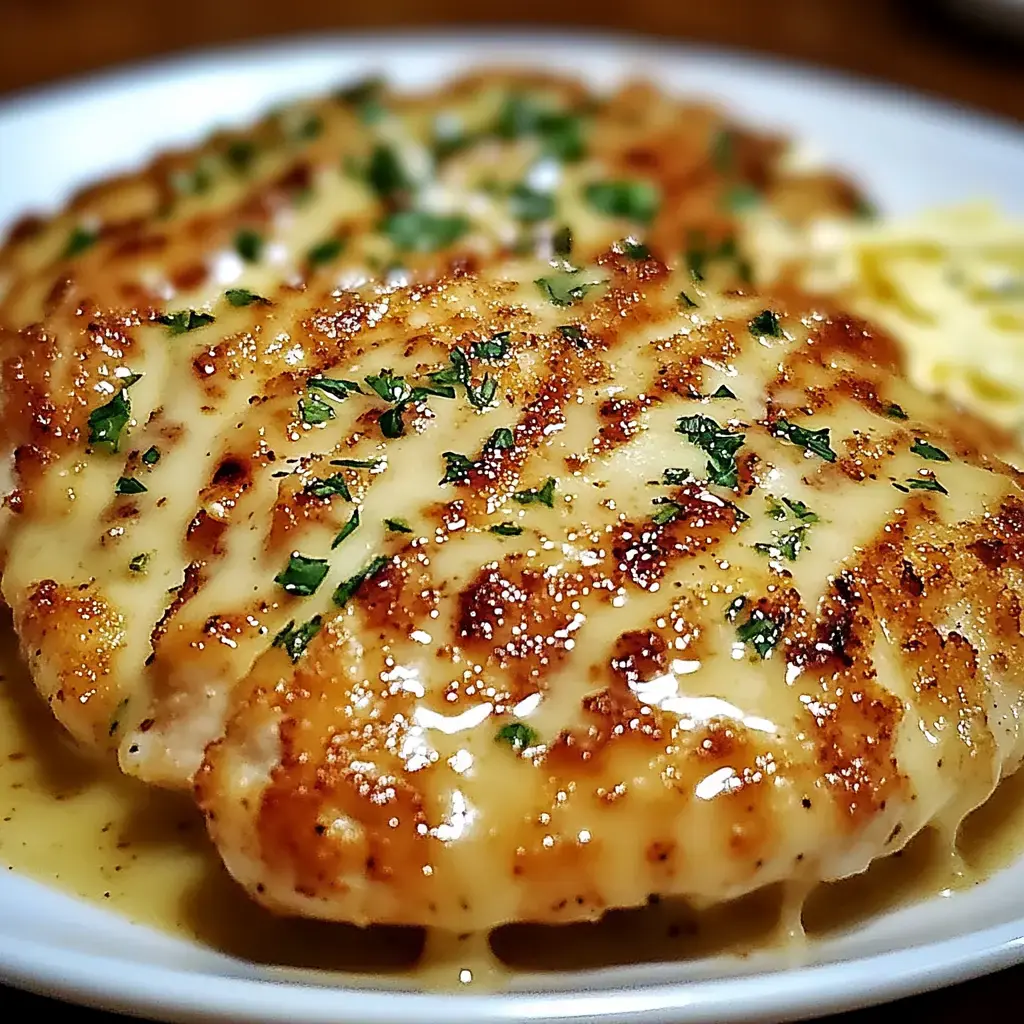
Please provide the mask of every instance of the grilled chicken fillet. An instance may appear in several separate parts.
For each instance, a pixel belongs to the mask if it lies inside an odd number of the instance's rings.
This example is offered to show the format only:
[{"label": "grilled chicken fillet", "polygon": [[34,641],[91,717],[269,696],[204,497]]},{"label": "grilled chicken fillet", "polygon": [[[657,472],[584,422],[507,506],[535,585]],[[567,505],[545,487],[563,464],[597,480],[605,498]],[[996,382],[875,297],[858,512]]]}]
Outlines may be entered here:
[{"label": "grilled chicken fillet", "polygon": [[[723,128],[708,111],[679,128],[677,104],[629,89],[603,104],[592,104],[572,85],[483,77],[422,101],[388,100],[365,90],[263,124],[80,198],[61,218],[21,228],[3,254],[3,432],[13,468],[5,504],[3,596],[13,609],[22,649],[57,718],[83,743],[116,754],[124,771],[163,786],[192,787],[228,869],[262,903],[280,912],[364,923],[422,924],[468,932],[512,921],[589,920],[655,893],[722,901],[778,880],[807,886],[862,870],[930,824],[952,832],[1022,757],[1024,502],[1013,452],[998,432],[910,388],[891,339],[827,302],[783,285],[757,289],[741,259],[743,224],[719,206],[724,186],[760,188],[763,201],[784,204],[789,186],[766,140],[732,140],[759,160],[716,167]],[[505,209],[531,194],[530,215],[510,213],[516,232],[493,229],[492,209],[472,191],[483,166],[500,184],[478,192]],[[536,188],[545,160],[559,171],[555,188]],[[459,124],[459,143],[439,141],[437,122]]]}]

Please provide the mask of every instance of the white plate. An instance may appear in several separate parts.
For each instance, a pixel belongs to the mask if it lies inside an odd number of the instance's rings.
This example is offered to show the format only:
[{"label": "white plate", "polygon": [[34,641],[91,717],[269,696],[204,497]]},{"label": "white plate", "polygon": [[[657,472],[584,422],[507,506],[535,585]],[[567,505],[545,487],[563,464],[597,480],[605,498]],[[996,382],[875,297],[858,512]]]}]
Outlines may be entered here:
[{"label": "white plate", "polygon": [[[887,211],[906,212],[936,203],[986,196],[1024,214],[1024,131],[971,113],[813,70],[710,51],[584,36],[444,36],[403,37],[355,36],[221,52],[129,71],[17,97],[0,104],[0,225],[32,206],[53,207],[75,186],[99,174],[130,167],[158,147],[195,140],[216,123],[243,121],[276,101],[379,69],[404,85],[426,85],[472,64],[504,62],[570,69],[604,86],[630,73],[645,73],[671,88],[713,94],[754,122],[781,127],[813,141],[826,157],[858,176]],[[855,930],[814,944],[809,965],[794,969],[777,954],[620,968],[557,976],[522,976],[512,993],[444,995],[337,988],[310,974],[303,984],[273,980],[269,970],[154,932],[7,872],[0,873],[0,979],[45,993],[170,1021],[327,1022],[438,1024],[524,1021],[745,1022],[793,1019],[861,1006],[951,983],[1024,960],[1024,862],[970,891],[891,912]]]}]

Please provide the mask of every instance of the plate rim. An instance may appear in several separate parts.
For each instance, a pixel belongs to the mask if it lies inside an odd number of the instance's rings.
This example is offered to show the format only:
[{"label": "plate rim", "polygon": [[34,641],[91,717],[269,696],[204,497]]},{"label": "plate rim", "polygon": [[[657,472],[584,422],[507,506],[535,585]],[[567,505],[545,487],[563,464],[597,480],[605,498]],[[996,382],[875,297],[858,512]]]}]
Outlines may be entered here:
[{"label": "plate rim", "polygon": [[[629,1020],[633,1024],[695,1024],[725,1012],[736,1022],[792,1020],[877,1004],[979,976],[1024,960],[1024,917],[938,941],[843,961],[738,976],[587,988],[588,972],[577,972],[581,984],[572,989],[505,992],[423,993],[240,977],[204,970],[135,964],[126,972],[124,959],[66,949],[59,964],[51,964],[55,947],[0,935],[0,981],[45,995],[117,1012],[144,1013],[160,1020],[201,1021],[244,1019],[275,1024],[327,1024],[346,1019],[376,1024],[407,1022],[449,1024],[527,1020],[536,1022]],[[798,60],[682,40],[659,40],[635,33],[518,28],[515,32],[454,26],[421,31],[370,31],[295,35],[187,50],[16,91],[0,98],[0,123],[10,116],[27,116],[75,97],[103,98],[138,83],[186,77],[218,61],[237,69],[240,62],[262,56],[299,58],[303,52],[336,50],[340,63],[354,64],[361,51],[374,63],[386,62],[388,49],[403,47],[470,46],[477,42],[508,51],[541,41],[546,47],[569,43],[602,51],[624,68],[641,55],[722,60],[791,80],[806,76],[834,90],[855,87],[869,104],[900,105],[930,117],[966,119],[977,129],[1015,145],[1024,144],[1024,125],[985,110],[893,84]],[[339,996],[352,999],[352,1008],[339,1013]],[[109,981],[120,974],[120,984],[114,989]]]}]

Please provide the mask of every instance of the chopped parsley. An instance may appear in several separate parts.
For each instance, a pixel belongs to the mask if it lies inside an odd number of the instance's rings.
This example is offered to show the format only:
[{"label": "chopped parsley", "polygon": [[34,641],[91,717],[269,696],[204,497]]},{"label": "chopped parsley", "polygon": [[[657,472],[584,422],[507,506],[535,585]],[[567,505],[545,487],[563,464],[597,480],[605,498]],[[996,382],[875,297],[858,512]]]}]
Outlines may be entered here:
[{"label": "chopped parsley", "polygon": [[509,349],[508,340],[511,332],[501,332],[496,334],[489,340],[473,342],[470,347],[470,353],[474,358],[500,361],[507,357]]},{"label": "chopped parsley", "polygon": [[372,579],[383,571],[391,560],[385,556],[376,556],[364,569],[339,585],[333,595],[333,602],[340,607],[345,607],[367,581]]},{"label": "chopped parsley", "polygon": [[804,536],[809,528],[806,524],[798,524],[786,533],[773,532],[774,541],[766,543],[757,543],[753,545],[755,550],[774,558],[783,557],[790,561],[795,561],[802,549]]},{"label": "chopped parsley", "polygon": [[678,300],[685,309],[692,309],[698,307],[698,303],[693,300],[685,291],[681,291],[678,296]]},{"label": "chopped parsley", "polygon": [[540,140],[543,152],[565,162],[574,162],[581,159],[586,151],[581,118],[575,114],[551,111],[530,97],[516,94],[508,97],[498,115],[494,130],[499,137],[510,139],[533,136]]},{"label": "chopped parsley", "polygon": [[485,444],[485,448],[493,450],[500,450],[514,447],[515,442],[512,430],[508,428],[502,427],[495,430]]},{"label": "chopped parsley", "polygon": [[536,503],[543,504],[550,508],[554,507],[554,495],[557,484],[556,478],[549,478],[540,489],[529,489],[513,493],[512,497],[515,502],[525,505]]},{"label": "chopped parsley", "polygon": [[747,600],[745,596],[739,596],[729,603],[726,609],[725,616],[726,620],[731,623],[735,621],[742,610],[745,606]]},{"label": "chopped parsley", "polygon": [[242,229],[235,235],[234,248],[238,255],[245,261],[251,263],[259,262],[264,248],[264,240],[259,233],[251,229]]},{"label": "chopped parsley", "polygon": [[682,434],[708,456],[706,470],[712,483],[728,487],[736,487],[738,479],[738,469],[735,454],[744,445],[745,435],[720,426],[714,419],[701,415],[695,415],[681,418],[677,422],[676,431]]},{"label": "chopped parsley", "polygon": [[319,267],[334,260],[343,251],[344,245],[341,239],[331,238],[315,245],[307,251],[306,258],[311,267]]},{"label": "chopped parsley", "polygon": [[313,595],[325,578],[329,570],[329,562],[325,559],[309,558],[297,552],[293,552],[286,567],[273,579],[290,595],[303,597]]},{"label": "chopped parsley", "polygon": [[411,387],[402,376],[395,376],[391,368],[384,368],[379,375],[369,375],[364,378],[365,383],[384,401],[391,403],[391,407],[379,415],[378,423],[384,436],[388,438],[395,438],[403,435],[405,428],[403,413],[409,403],[419,401],[430,395],[451,398],[455,396],[454,388],[449,385],[441,387]]},{"label": "chopped parsley", "polygon": [[307,482],[303,489],[305,493],[317,498],[327,498],[337,495],[347,502],[352,500],[350,491],[341,473],[320,479],[314,479]]},{"label": "chopped parsley", "polygon": [[458,483],[468,478],[475,465],[472,460],[459,453],[451,451],[447,451],[442,454],[446,464],[445,472],[438,484]]},{"label": "chopped parsley", "polygon": [[341,529],[332,542],[331,547],[332,550],[336,548],[360,526],[360,516],[359,509],[356,507],[348,520]]},{"label": "chopped parsley", "polygon": [[379,375],[369,375],[364,378],[366,384],[383,400],[390,403],[406,402],[410,399],[412,390],[403,377],[394,375],[393,371],[389,368],[384,368]]},{"label": "chopped parsley", "polygon": [[176,336],[198,329],[215,321],[215,317],[208,313],[189,309],[170,314],[166,314],[156,317],[156,322],[168,327],[171,335]]},{"label": "chopped parsley", "polygon": [[596,211],[608,216],[620,217],[643,223],[649,223],[657,213],[660,203],[659,191],[655,185],[646,181],[622,181],[594,182],[584,187],[584,199]]},{"label": "chopped parsley", "polygon": [[251,166],[256,156],[256,147],[252,142],[244,139],[236,139],[229,144],[224,154],[224,159],[235,172],[241,174],[247,172]]},{"label": "chopped parsley", "polygon": [[691,475],[690,470],[682,468],[670,467],[664,470],[660,481],[663,485],[670,486],[680,486],[690,479]]},{"label": "chopped parsley", "polygon": [[450,246],[469,230],[470,222],[466,217],[459,215],[443,215],[420,210],[402,210],[390,214],[379,225],[381,231],[388,236],[393,245],[401,251],[433,252]]},{"label": "chopped parsley", "polygon": [[889,403],[883,404],[882,413],[889,418],[903,421],[909,419],[908,415],[902,407],[896,403]]},{"label": "chopped parsley", "polygon": [[155,446],[151,446],[142,456],[142,462],[147,465],[150,466],[157,464],[160,460],[161,456],[159,449]]},{"label": "chopped parsley", "polygon": [[899,490],[905,492],[912,490],[923,490],[937,492],[944,494],[949,494],[948,490],[936,479],[932,478],[908,478],[903,485],[893,480],[893,486]]},{"label": "chopped parsley", "polygon": [[119,495],[131,495],[143,493],[149,489],[140,481],[133,477],[126,477],[122,476],[117,481],[115,485],[115,493]]},{"label": "chopped parsley", "polygon": [[542,292],[554,305],[568,307],[582,301],[591,289],[605,284],[604,280],[588,280],[582,270],[575,269],[555,272],[545,277],[537,278],[535,282]]},{"label": "chopped parsley", "polygon": [[271,646],[283,648],[293,663],[297,662],[310,642],[320,631],[322,627],[322,617],[317,615],[303,625],[297,626],[294,620],[290,621],[275,637]]},{"label": "chopped parsley", "polygon": [[366,460],[344,459],[331,460],[329,464],[343,467],[361,469],[376,469],[387,464],[383,458]]},{"label": "chopped parsley", "polygon": [[514,186],[509,193],[509,203],[511,215],[516,219],[528,223],[549,219],[555,214],[555,201],[553,196],[549,193],[537,191],[522,183]]},{"label": "chopped parsley", "polygon": [[782,626],[780,622],[768,615],[760,609],[755,608],[745,622],[737,627],[736,631],[738,640],[745,644],[750,644],[762,660],[767,658],[778,643],[782,634]]},{"label": "chopped parsley", "polygon": [[401,518],[387,518],[383,520],[385,526],[389,531],[407,534],[413,532],[413,529],[405,519]]},{"label": "chopped parsley", "polygon": [[719,262],[734,263],[737,275],[741,281],[748,282],[752,281],[752,273],[749,261],[739,254],[734,236],[725,237],[717,246],[709,245],[702,232],[692,232],[688,239],[688,246],[684,255],[685,262],[692,279],[697,283],[703,282],[711,264]]},{"label": "chopped parsley", "polygon": [[334,409],[316,394],[307,394],[298,401],[299,414],[303,423],[313,426],[325,423],[335,416]]},{"label": "chopped parsley", "polygon": [[571,255],[573,247],[573,237],[571,229],[567,224],[556,230],[552,237],[552,248],[555,255],[565,258]]},{"label": "chopped parsley", "polygon": [[923,440],[918,438],[910,448],[911,452],[926,460],[942,462],[950,462],[949,456],[940,449]]},{"label": "chopped parsley", "polygon": [[520,721],[503,725],[496,734],[496,742],[506,743],[517,753],[537,744],[539,737],[535,730]]},{"label": "chopped parsley", "polygon": [[234,307],[246,307],[254,304],[265,305],[271,304],[268,299],[244,288],[234,288],[226,291],[225,295],[229,302]]},{"label": "chopped parsley", "polygon": [[773,432],[774,436],[785,439],[828,462],[836,462],[837,455],[830,446],[830,435],[829,428],[824,428],[817,430],[810,430],[791,423],[783,417],[774,423]]},{"label": "chopped parsley", "polygon": [[737,396],[725,385],[720,385],[715,392],[708,396],[711,399],[736,399]]},{"label": "chopped parsley", "polygon": [[766,499],[768,506],[768,515],[777,520],[784,520],[788,514],[802,523],[812,524],[820,521],[819,516],[804,503],[798,500],[784,497],[780,501],[771,496]]},{"label": "chopped parsley", "polygon": [[328,378],[321,376],[316,376],[308,379],[306,383],[307,388],[321,391],[339,401],[343,401],[352,393],[364,394],[359,383],[351,380]]},{"label": "chopped parsley", "polygon": [[129,562],[128,567],[130,572],[142,574],[146,572],[151,555],[148,553],[140,553],[132,558]]},{"label": "chopped parsley", "polygon": [[385,144],[377,144],[372,153],[366,171],[366,178],[372,189],[382,198],[387,198],[398,192],[410,189],[413,184],[395,150]]},{"label": "chopped parsley", "polygon": [[466,355],[460,348],[456,347],[450,351],[450,367],[428,374],[433,385],[452,390],[450,395],[445,392],[446,397],[454,397],[454,385],[463,385],[468,399],[475,408],[483,409],[493,404],[497,390],[497,382],[486,373],[479,386],[473,386],[471,369]]},{"label": "chopped parsley", "polygon": [[127,390],[141,379],[142,374],[133,374],[117,379],[120,388],[110,401],[92,411],[88,418],[89,435],[88,442],[94,445],[106,445],[111,452],[117,453],[121,434],[131,417],[131,405]]},{"label": "chopped parsley", "polygon": [[582,348],[589,347],[588,340],[584,330],[580,327],[575,325],[561,325],[557,329],[562,338],[577,347]]},{"label": "chopped parsley", "polygon": [[383,109],[381,102],[381,96],[384,90],[384,81],[378,77],[369,77],[337,90],[333,94],[333,98],[336,102],[353,108],[364,123],[372,123],[380,119]]},{"label": "chopped parsley", "polygon": [[676,502],[665,498],[654,499],[653,504],[660,506],[651,516],[652,522],[658,525],[666,525],[676,520],[683,511],[683,506]]},{"label": "chopped parsley", "polygon": [[768,308],[756,315],[749,321],[748,328],[751,334],[755,336],[765,336],[775,338],[779,338],[783,336],[778,314]]},{"label": "chopped parsley", "polygon": [[93,246],[99,238],[98,232],[81,226],[76,226],[71,233],[62,254],[62,258],[70,259],[84,252]]},{"label": "chopped parsley", "polygon": [[738,213],[755,208],[760,204],[761,196],[757,189],[748,184],[738,184],[727,190],[723,197],[724,207],[732,212]]},{"label": "chopped parsley", "polygon": [[629,237],[619,244],[617,248],[621,253],[629,258],[637,261],[651,259],[651,251],[647,245],[631,237]]},{"label": "chopped parsley", "polygon": [[504,522],[490,527],[489,532],[502,536],[520,536],[523,532],[523,528],[515,523],[509,522]]}]

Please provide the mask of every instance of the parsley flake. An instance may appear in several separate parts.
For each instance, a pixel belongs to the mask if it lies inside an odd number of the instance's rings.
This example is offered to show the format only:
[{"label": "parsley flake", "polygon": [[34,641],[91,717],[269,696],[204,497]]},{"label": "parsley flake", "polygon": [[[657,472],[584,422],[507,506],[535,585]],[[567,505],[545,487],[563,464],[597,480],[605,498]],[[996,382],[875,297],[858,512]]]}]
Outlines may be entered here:
[{"label": "parsley flake", "polygon": [[325,423],[335,416],[334,409],[315,394],[307,394],[298,401],[299,414],[303,423],[313,426]]},{"label": "parsley flake", "polygon": [[270,305],[270,301],[266,298],[250,291],[244,288],[235,288],[226,290],[225,295],[229,302],[234,307],[246,307],[254,304],[265,305]]},{"label": "parsley flake", "polygon": [[552,237],[552,250],[555,255],[565,258],[571,255],[573,247],[573,237],[571,229],[567,224],[556,230]]},{"label": "parsley flake", "polygon": [[511,215],[516,219],[527,223],[531,223],[551,218],[555,211],[555,201],[553,196],[549,193],[537,191],[522,183],[513,187],[509,193],[509,203]]},{"label": "parsley flake", "polygon": [[670,467],[664,470],[660,481],[663,485],[670,486],[680,486],[690,479],[691,475],[690,470],[682,468]]},{"label": "parsley flake", "polygon": [[695,415],[681,418],[677,422],[676,431],[684,435],[689,442],[694,444],[708,456],[706,470],[712,483],[727,487],[736,487],[738,479],[738,469],[735,454],[744,445],[745,435],[722,427],[712,418],[701,415]]},{"label": "parsley flake", "polygon": [[949,462],[950,458],[945,452],[924,440],[917,438],[909,450],[913,453],[926,460],[942,462]]},{"label": "parsley flake", "polygon": [[540,489],[529,489],[513,493],[512,497],[517,503],[525,505],[536,503],[543,504],[550,508],[554,507],[554,495],[557,484],[556,478],[549,478]]},{"label": "parsley flake", "polygon": [[364,394],[359,383],[351,380],[328,378],[321,376],[316,376],[308,379],[306,383],[307,388],[321,391],[339,401],[343,401],[352,393]]},{"label": "parsley flake", "polygon": [[273,579],[290,595],[304,597],[313,595],[329,572],[329,562],[325,559],[309,558],[297,552],[293,552],[286,567]]},{"label": "parsley flake", "polygon": [[229,144],[224,154],[224,158],[228,165],[238,174],[242,174],[249,170],[256,156],[256,147],[252,142],[244,139],[236,139]]},{"label": "parsley flake", "polygon": [[582,119],[573,113],[551,111],[530,97],[517,94],[508,97],[498,115],[494,130],[499,137],[510,139],[533,136],[540,140],[543,152],[565,162],[579,161],[585,153],[585,144]]},{"label": "parsley flake", "polygon": [[439,482],[440,486],[449,483],[459,483],[467,479],[475,464],[464,455],[451,451],[447,451],[441,454],[446,463],[445,473]]},{"label": "parsley flake", "polygon": [[331,460],[329,464],[343,467],[361,469],[371,469],[375,470],[386,466],[386,460],[382,458],[366,460],[344,459]]},{"label": "parsley flake", "polygon": [[133,477],[126,477],[122,476],[117,481],[115,485],[115,493],[119,495],[131,495],[143,493],[149,489],[140,481]]},{"label": "parsley flake", "polygon": [[736,399],[737,396],[724,384],[718,387],[715,392],[708,396],[711,399]]},{"label": "parsley flake", "polygon": [[624,255],[633,260],[639,261],[650,259],[652,255],[651,251],[647,245],[631,237],[629,237],[619,244],[617,248]]},{"label": "parsley flake", "polygon": [[584,189],[584,199],[596,211],[607,216],[620,217],[648,224],[657,213],[660,203],[659,191],[655,185],[646,181],[610,181],[589,183]]},{"label": "parsley flake", "polygon": [[653,523],[657,525],[666,525],[676,520],[683,511],[683,506],[676,502],[665,498],[654,499],[653,504],[661,506],[658,510],[653,513],[651,517]]},{"label": "parsley flake", "polygon": [[208,313],[189,309],[170,314],[166,314],[156,317],[156,322],[169,328],[169,333],[173,336],[184,334],[200,328],[215,321],[215,317]]},{"label": "parsley flake", "polygon": [[264,240],[259,233],[251,229],[242,229],[236,235],[234,241],[234,249],[245,262],[254,263],[259,261],[262,255],[264,247]]},{"label": "parsley flake", "polygon": [[576,325],[561,325],[557,329],[562,338],[579,348],[584,348],[589,347],[588,341],[584,329]]},{"label": "parsley flake", "polygon": [[307,482],[303,489],[305,493],[317,498],[327,498],[337,495],[347,502],[352,500],[350,491],[341,473],[324,478],[311,480]]},{"label": "parsley flake", "polygon": [[535,283],[550,302],[557,306],[568,307],[582,301],[587,295],[589,291],[604,284],[605,280],[588,280],[582,270],[558,271],[547,276],[536,279]]},{"label": "parsley flake", "polygon": [[902,407],[896,403],[885,403],[882,408],[882,413],[889,418],[904,421],[908,419],[908,415]]},{"label": "parsley flake", "polygon": [[489,340],[473,342],[470,347],[470,353],[474,358],[501,361],[507,357],[509,349],[508,340],[512,332],[502,332],[495,335]]},{"label": "parsley flake", "polygon": [[297,663],[311,640],[318,634],[322,627],[322,617],[318,615],[301,626],[296,626],[294,620],[290,621],[275,637],[271,646],[283,648],[293,663]]},{"label": "parsley flake", "polygon": [[515,442],[512,430],[508,428],[503,427],[495,430],[485,444],[485,448],[493,450],[501,450],[514,447]]},{"label": "parsley flake", "polygon": [[387,518],[383,520],[385,526],[389,531],[401,533],[405,534],[412,533],[413,529],[405,519],[401,518]]},{"label": "parsley flake", "polygon": [[509,522],[502,522],[504,523],[494,525],[489,528],[489,532],[502,536],[520,536],[523,532],[523,528],[515,523]]},{"label": "parsley flake", "polygon": [[495,738],[497,742],[507,743],[514,751],[518,753],[537,744],[539,737],[535,730],[521,722],[505,724],[498,731]]},{"label": "parsley flake", "polygon": [[132,558],[129,562],[128,567],[130,572],[142,574],[146,572],[151,555],[148,553],[140,553]]},{"label": "parsley flake", "polygon": [[698,303],[691,298],[685,291],[681,291],[678,296],[678,300],[685,309],[692,309],[698,307]]},{"label": "parsley flake", "polygon": [[81,254],[93,246],[99,238],[98,232],[81,226],[76,226],[71,233],[62,254],[62,258],[70,259]]},{"label": "parsley flake", "polygon": [[151,446],[142,456],[142,462],[147,465],[150,466],[157,464],[160,460],[161,456],[159,449],[155,446]]},{"label": "parsley flake", "polygon": [[332,261],[343,251],[344,243],[339,239],[328,239],[315,245],[308,250],[306,256],[307,261],[312,268],[316,268]]},{"label": "parsley flake", "polygon": [[754,549],[773,558],[783,557],[790,561],[795,561],[803,547],[803,540],[809,526],[800,524],[783,534],[773,531],[774,541],[757,543],[753,545]]},{"label": "parsley flake", "polygon": [[332,551],[336,548],[357,529],[361,521],[359,509],[356,507],[348,520],[341,529],[332,542],[331,547]]},{"label": "parsley flake", "polygon": [[380,230],[387,235],[394,246],[401,251],[433,252],[450,246],[465,234],[470,226],[469,220],[462,215],[444,215],[418,210],[402,210],[390,214],[379,225]]},{"label": "parsley flake", "polygon": [[385,556],[376,556],[364,569],[339,585],[333,595],[333,602],[340,607],[345,607],[367,581],[371,580],[382,572],[391,560]]},{"label": "parsley flake", "polygon": [[749,321],[748,328],[751,334],[755,336],[764,336],[778,338],[782,337],[782,331],[779,316],[773,310],[765,309],[756,315]]},{"label": "parsley flake", "polygon": [[410,189],[413,184],[395,150],[383,144],[378,144],[372,152],[366,171],[366,178],[372,189],[382,198],[387,198],[398,192]]},{"label": "parsley flake", "polygon": [[911,490],[923,490],[936,492],[948,495],[948,491],[936,478],[908,478],[903,486],[893,480],[893,486],[904,492]]},{"label": "parsley flake", "polygon": [[113,454],[117,452],[121,434],[131,417],[131,405],[127,390],[141,378],[142,374],[133,374],[115,380],[120,384],[120,389],[109,402],[93,410],[90,414],[87,422],[89,429],[88,443],[95,445],[106,445]]},{"label": "parsley flake", "polygon": [[759,608],[754,608],[746,622],[737,627],[736,631],[738,640],[745,644],[749,643],[754,649],[761,659],[765,659],[769,656],[780,640],[782,635],[782,626],[780,622],[768,615]]},{"label": "parsley flake", "polygon": [[810,430],[791,423],[784,418],[779,418],[773,428],[774,436],[785,439],[828,462],[833,462],[837,461],[837,456],[830,446],[830,435],[829,428],[824,428],[817,430]]}]

